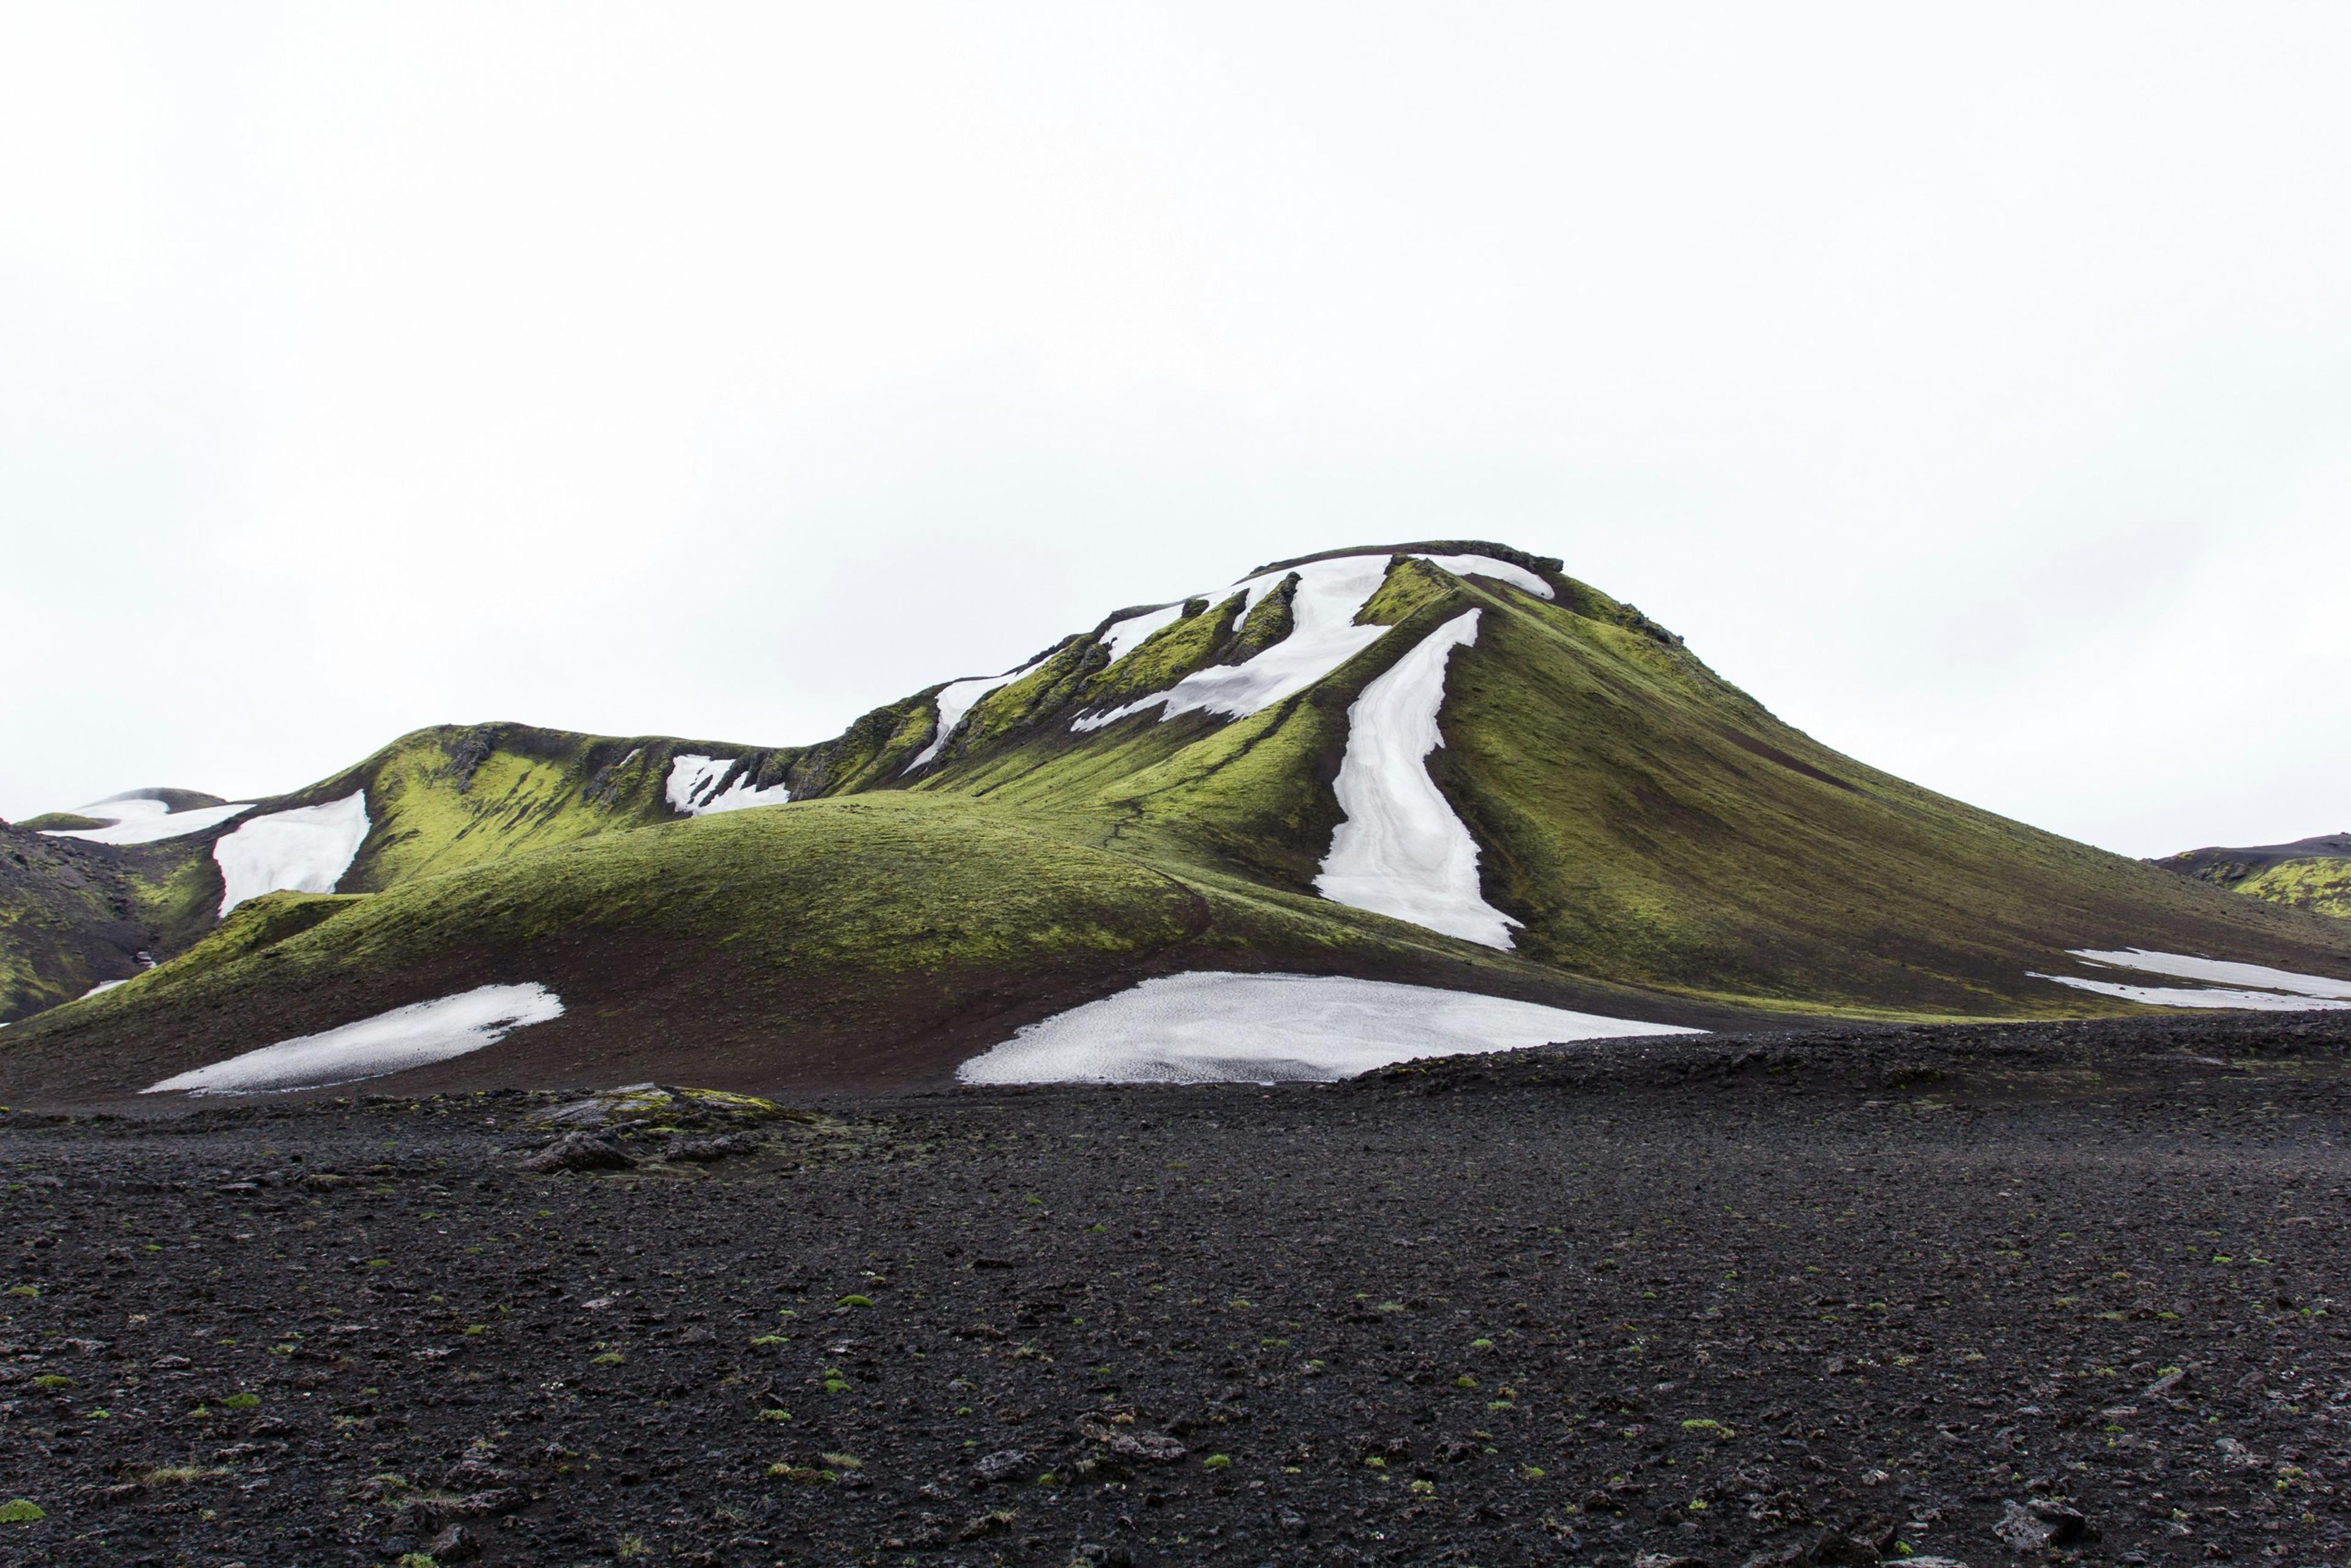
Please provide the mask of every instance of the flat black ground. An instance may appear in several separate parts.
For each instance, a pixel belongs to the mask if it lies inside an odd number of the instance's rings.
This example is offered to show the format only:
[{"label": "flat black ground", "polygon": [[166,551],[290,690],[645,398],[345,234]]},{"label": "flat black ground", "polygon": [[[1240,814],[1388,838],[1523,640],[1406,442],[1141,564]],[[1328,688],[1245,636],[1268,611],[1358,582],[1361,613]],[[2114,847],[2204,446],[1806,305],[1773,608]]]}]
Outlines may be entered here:
[{"label": "flat black ground", "polygon": [[[1656,1551],[1729,1564],[1844,1529],[1979,1564],[2012,1558],[1993,1530],[2010,1501],[2065,1499],[2103,1535],[2040,1554],[2102,1562],[2343,1562],[2351,1545],[2351,1291],[2345,1275],[2351,1014],[2001,1029],[1876,1030],[1604,1047],[1404,1069],[1339,1087],[970,1092],[827,1108],[758,1154],[697,1169],[538,1177],[519,1172],[526,1096],[236,1108],[155,1122],[0,1120],[7,1249],[0,1301],[0,1493],[47,1513],[0,1530],[9,1563],[392,1564],[460,1522],[492,1563],[1617,1563]],[[1181,1459],[1120,1458],[1102,1435],[1174,1434]]]}]

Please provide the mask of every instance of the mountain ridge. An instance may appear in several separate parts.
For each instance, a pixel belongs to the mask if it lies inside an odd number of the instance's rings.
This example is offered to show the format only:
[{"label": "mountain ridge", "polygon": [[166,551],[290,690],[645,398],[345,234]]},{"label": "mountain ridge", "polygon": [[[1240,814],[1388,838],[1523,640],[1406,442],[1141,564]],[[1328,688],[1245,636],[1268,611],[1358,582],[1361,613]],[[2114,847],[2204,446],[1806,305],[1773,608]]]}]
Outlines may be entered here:
[{"label": "mountain ridge", "polygon": [[[183,839],[146,845],[130,874],[179,889],[166,964],[107,994],[28,1017],[0,1040],[0,1093],[135,1092],[132,1071],[193,1066],[190,1054],[334,1026],[360,1006],[399,1007],[465,984],[569,983],[583,1004],[446,1071],[651,1071],[684,1051],[724,1086],[938,1081],[949,1056],[1162,971],[1168,965],[1422,980],[1673,1025],[1808,1019],[2079,1016],[2133,1006],[2082,952],[2201,952],[2299,974],[2351,973],[2351,943],[2322,917],[2271,907],[1954,802],[1825,748],[1708,669],[1677,635],[1542,558],[1487,540],[1331,549],[1266,565],[1216,593],[1127,607],[998,675],[951,679],[868,711],[830,739],[798,747],[584,735],[517,724],[427,727],[354,765]],[[1426,783],[1365,797],[1418,803],[1369,841],[1391,886],[1437,874],[1503,918],[1499,949],[1331,901],[1319,888],[1343,820],[1335,784],[1366,723],[1365,691],[1465,617],[1475,635],[1437,658],[1425,735],[1378,765]],[[197,953],[213,924],[186,912],[219,892],[218,845],[240,834],[242,862],[277,877],[281,912]],[[318,813],[358,798],[365,832],[346,850]],[[650,1046],[668,1019],[697,1019],[722,1044]],[[1414,859],[1456,831],[1469,841],[1469,869]],[[1025,933],[995,919],[996,908],[1026,910]],[[1024,862],[1059,870],[1027,887]]]},{"label": "mountain ridge", "polygon": [[2335,917],[2351,917],[2351,832],[2338,832],[2273,845],[2232,848],[2214,846],[2178,852],[2152,862],[2175,873],[2273,903]]}]

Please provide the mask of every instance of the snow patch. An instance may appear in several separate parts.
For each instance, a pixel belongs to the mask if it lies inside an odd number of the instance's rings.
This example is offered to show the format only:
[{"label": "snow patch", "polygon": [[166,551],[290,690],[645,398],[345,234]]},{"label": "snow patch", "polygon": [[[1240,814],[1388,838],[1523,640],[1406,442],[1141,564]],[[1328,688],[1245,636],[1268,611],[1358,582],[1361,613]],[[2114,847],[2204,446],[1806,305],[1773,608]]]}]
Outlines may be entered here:
[{"label": "snow patch", "polygon": [[[1375,554],[1332,558],[1263,573],[1235,585],[1245,592],[1245,615],[1295,570],[1300,580],[1292,600],[1292,630],[1287,637],[1239,664],[1210,666],[1185,677],[1169,689],[1100,713],[1076,716],[1071,728],[1083,734],[1156,706],[1162,720],[1196,710],[1238,718],[1260,711],[1322,679],[1386,634],[1388,626],[1356,624],[1356,619],[1385,577],[1391,556]],[[1472,573],[1498,578],[1549,599],[1551,586],[1526,570],[1486,556],[1416,556],[1458,576]]]},{"label": "snow patch", "polygon": [[2076,949],[2072,955],[2095,964],[2182,978],[2259,988],[2308,997],[2351,1000],[2351,980],[2281,970],[2258,965],[2135,949],[2109,951]]},{"label": "snow patch", "polygon": [[224,917],[241,903],[274,891],[331,893],[355,858],[370,830],[364,789],[340,800],[316,806],[291,809],[255,817],[215,842],[213,852],[223,877],[225,890],[220,914]]},{"label": "snow patch", "polygon": [[560,1017],[565,1009],[559,997],[540,984],[487,985],[454,996],[400,1008],[340,1028],[288,1040],[161,1081],[141,1092],[260,1093],[318,1088],[411,1070],[462,1056],[497,1042],[512,1030]]},{"label": "snow patch", "polygon": [[731,786],[721,788],[728,773],[737,766],[739,758],[716,758],[699,755],[681,754],[674,757],[665,786],[665,797],[672,809],[689,816],[700,816],[760,806],[787,803],[791,799],[788,786],[779,783],[763,789],[753,787],[751,773],[747,766]]},{"label": "snow patch", "polygon": [[1570,1040],[1700,1032],[1665,1025],[1593,1015],[1474,993],[1354,978],[1196,971],[1144,981],[1129,989],[1031,1025],[958,1068],[957,1079],[974,1084],[1097,1082],[1329,1082],[1411,1059],[1501,1051]]},{"label": "snow patch", "polygon": [[1479,874],[1479,846],[1430,777],[1425,758],[1444,742],[1437,724],[1451,650],[1475,643],[1481,612],[1472,609],[1439,626],[1363,691],[1350,708],[1348,741],[1333,789],[1343,816],[1314,883],[1319,893],[1334,902],[1411,922],[1445,934],[1504,950],[1514,946],[1509,928],[1520,924],[1482,900]]},{"label": "snow patch", "polygon": [[2269,992],[2222,988],[2152,987],[2081,977],[2035,974],[2032,977],[2046,979],[2066,987],[2156,1007],[2296,1011],[2317,1009],[2337,1009],[2351,1006],[2351,1002],[2329,1001]]},{"label": "snow patch", "polygon": [[1111,652],[1110,664],[1114,664],[1155,633],[1183,618],[1184,601],[1113,622],[1102,633],[1102,642]]},{"label": "snow patch", "polygon": [[2257,965],[2133,948],[2123,950],[2073,950],[2071,955],[2095,966],[2220,984],[2210,986],[2166,988],[2090,977],[2032,974],[2032,977],[2151,1006],[2258,1010],[2302,1010],[2351,1008],[2351,980],[2286,971]]},{"label": "snow patch", "polygon": [[1424,555],[1416,557],[1457,576],[1482,575],[1497,579],[1546,600],[1555,599],[1553,588],[1536,573],[1510,562],[1480,555]]},{"label": "snow patch", "polygon": [[998,688],[1014,683],[1039,669],[1052,657],[1051,651],[1029,664],[993,677],[971,678],[945,685],[935,695],[935,724],[933,739],[901,771],[911,772],[933,760],[966,716],[982,697]]},{"label": "snow patch", "polygon": [[45,831],[46,835],[109,844],[124,845],[159,841],[201,832],[252,809],[252,802],[237,802],[173,812],[163,800],[135,793],[119,796],[76,809],[75,814],[109,824],[97,829]]}]

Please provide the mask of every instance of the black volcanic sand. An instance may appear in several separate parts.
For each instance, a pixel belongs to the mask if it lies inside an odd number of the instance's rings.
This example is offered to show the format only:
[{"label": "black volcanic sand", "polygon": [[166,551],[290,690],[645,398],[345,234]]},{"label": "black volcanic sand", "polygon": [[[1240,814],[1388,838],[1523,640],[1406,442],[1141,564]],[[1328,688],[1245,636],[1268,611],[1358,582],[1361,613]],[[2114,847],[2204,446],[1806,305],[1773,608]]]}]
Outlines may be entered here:
[{"label": "black volcanic sand", "polygon": [[[6,1563],[396,1564],[410,1552],[491,1563],[1633,1563],[1636,1556],[1856,1563],[1908,1552],[1970,1562],[2343,1562],[2350,1548],[2351,1298],[2345,1240],[2351,1013],[2017,1028],[1868,1030],[1600,1046],[1399,1069],[1339,1087],[966,1092],[847,1105],[758,1126],[758,1147],[711,1164],[547,1176],[521,1170],[543,1095],[238,1106],[152,1122],[0,1117],[8,1234],[0,1353],[0,1494],[47,1514],[0,1527]],[[646,1127],[620,1141],[639,1160],[665,1145]]]}]

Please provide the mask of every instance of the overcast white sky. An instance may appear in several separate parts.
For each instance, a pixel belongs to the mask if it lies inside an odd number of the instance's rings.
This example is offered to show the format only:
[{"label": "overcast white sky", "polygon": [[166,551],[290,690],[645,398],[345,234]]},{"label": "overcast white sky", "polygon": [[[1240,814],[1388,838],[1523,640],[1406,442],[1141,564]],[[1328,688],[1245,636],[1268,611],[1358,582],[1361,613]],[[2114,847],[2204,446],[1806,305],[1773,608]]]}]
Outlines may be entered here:
[{"label": "overcast white sky", "polygon": [[489,719],[767,743],[817,741],[870,706],[950,675],[997,671],[1113,608],[1226,582],[1262,560],[1347,543],[1485,535],[1544,553],[1674,627],[1716,668],[1824,742],[1951,794],[2132,854],[2351,828],[2351,9],[2332,5],[398,5],[0,6],[0,814],[13,819],[147,783],[246,795],[298,787],[421,724]]}]

